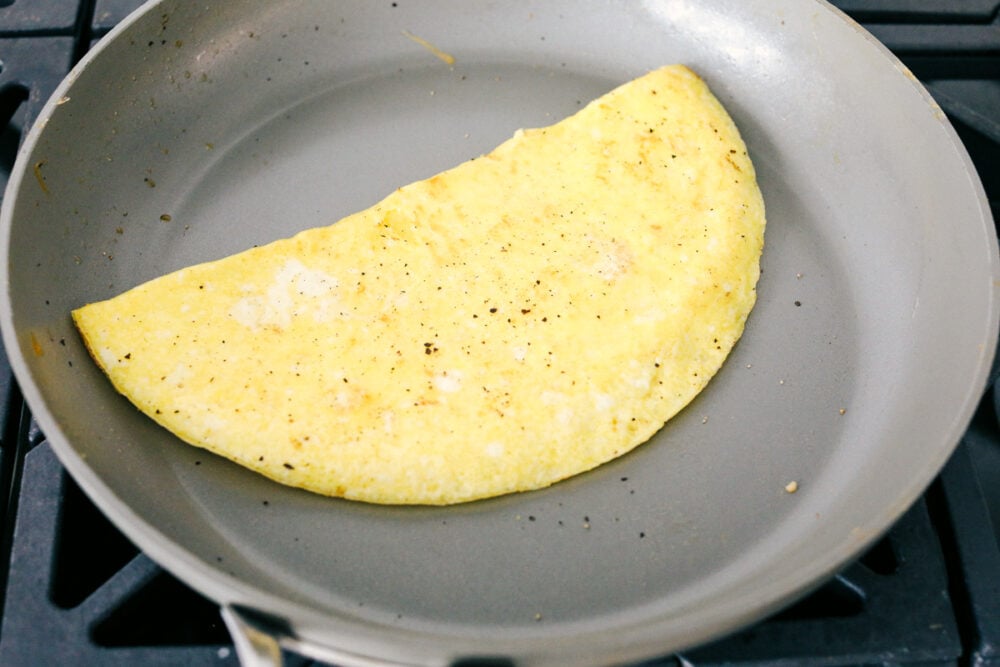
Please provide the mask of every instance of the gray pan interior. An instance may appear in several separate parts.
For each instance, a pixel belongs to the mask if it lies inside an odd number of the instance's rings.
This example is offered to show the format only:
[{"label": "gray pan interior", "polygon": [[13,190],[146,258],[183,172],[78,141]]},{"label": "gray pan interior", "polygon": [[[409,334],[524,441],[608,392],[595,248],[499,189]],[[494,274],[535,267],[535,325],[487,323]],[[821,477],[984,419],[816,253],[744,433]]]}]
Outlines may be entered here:
[{"label": "gray pan interior", "polygon": [[[283,619],[312,652],[335,648],[347,655],[436,664],[467,655],[508,655],[528,664],[616,662],[681,649],[760,618],[822,580],[882,533],[918,496],[947,459],[980,396],[997,335],[997,246],[982,188],[944,115],[907,71],[856,25],[825,5],[799,0],[650,0],[646,2],[240,1],[210,3],[159,1],[130,17],[74,70],[39,117],[11,178],[2,213],[3,337],[28,402],[63,463],[100,508],[155,560],[219,603],[239,603]],[[483,153],[521,127],[548,124],[647,69],[671,62],[686,62],[704,76],[739,124],[756,164],[769,215],[759,300],[741,342],[707,390],[650,442],[623,458],[546,490],[447,508],[379,507],[320,497],[284,488],[176,440],[139,414],[98,374],[70,324],[69,310],[190,263],[220,257],[363,209],[397,187]],[[451,67],[407,32],[455,56]]]}]

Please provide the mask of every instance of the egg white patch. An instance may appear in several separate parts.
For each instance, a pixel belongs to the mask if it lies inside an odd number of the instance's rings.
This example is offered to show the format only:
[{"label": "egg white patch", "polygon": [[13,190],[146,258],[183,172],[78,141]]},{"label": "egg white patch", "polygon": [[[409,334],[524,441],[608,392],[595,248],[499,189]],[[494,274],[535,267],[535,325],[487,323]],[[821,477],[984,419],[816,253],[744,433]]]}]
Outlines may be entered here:
[{"label": "egg white patch", "polygon": [[614,405],[614,398],[610,394],[602,393],[593,393],[592,396],[594,406],[596,410],[603,412],[610,410]]},{"label": "egg white patch", "polygon": [[109,368],[119,365],[121,363],[116,354],[109,348],[105,347],[101,347],[96,351],[100,359],[102,367]]},{"label": "egg white patch", "polygon": [[451,371],[445,371],[439,374],[435,375],[433,380],[435,388],[442,392],[451,393],[459,391],[462,386],[462,380],[463,374],[459,371],[453,370]]},{"label": "egg white patch", "polygon": [[237,301],[230,309],[229,315],[239,323],[251,329],[274,326],[285,328],[291,324],[293,317],[301,313],[310,313],[317,322],[326,322],[339,315],[339,301],[336,292],[340,282],[331,274],[309,268],[297,259],[290,259],[275,273],[274,278],[263,295],[249,295]]},{"label": "egg white patch", "polygon": [[505,451],[505,448],[503,444],[499,442],[490,442],[485,445],[485,453],[492,458],[498,458],[504,455]]}]

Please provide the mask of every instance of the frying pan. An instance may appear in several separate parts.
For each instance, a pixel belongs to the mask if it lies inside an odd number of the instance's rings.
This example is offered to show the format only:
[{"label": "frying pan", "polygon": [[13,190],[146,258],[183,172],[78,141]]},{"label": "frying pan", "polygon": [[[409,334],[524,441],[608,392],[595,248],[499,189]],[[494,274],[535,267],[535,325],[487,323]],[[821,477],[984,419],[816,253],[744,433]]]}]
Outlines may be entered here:
[{"label": "frying pan", "polygon": [[[684,649],[757,620],[815,587],[872,542],[919,496],[953,450],[981,394],[997,339],[997,243],[980,182],[942,111],[900,63],[858,26],[827,5],[799,0],[650,0],[645,2],[305,1],[198,3],[165,0],[148,4],[109,35],[68,75],[28,135],[6,192],[2,216],[3,338],[28,404],[60,459],[85,492],[145,553],[223,607],[243,660],[267,660],[280,645],[339,664],[446,664],[477,657],[499,657],[527,665],[616,663]],[[758,172],[769,215],[759,299],[742,340],[706,391],[650,441],[625,457],[548,489],[446,508],[376,506],[320,497],[280,486],[177,440],[132,409],[91,364],[69,320],[70,309],[188,264],[215,258],[322,224],[373,203],[396,187],[483,153],[521,127],[550,124],[621,82],[672,61],[688,64],[705,78],[741,128]]]}]

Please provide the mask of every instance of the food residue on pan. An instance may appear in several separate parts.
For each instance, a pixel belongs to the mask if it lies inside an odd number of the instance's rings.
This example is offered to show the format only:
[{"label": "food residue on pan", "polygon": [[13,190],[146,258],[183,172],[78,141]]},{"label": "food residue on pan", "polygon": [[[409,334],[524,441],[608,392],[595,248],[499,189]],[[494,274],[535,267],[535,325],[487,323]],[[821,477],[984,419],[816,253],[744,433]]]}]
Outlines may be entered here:
[{"label": "food residue on pan", "polygon": [[456,61],[454,56],[442,50],[429,41],[406,30],[402,30],[402,34],[413,41],[426,49],[431,53],[444,62],[449,65],[453,65]]},{"label": "food residue on pan", "polygon": [[43,193],[47,195],[51,193],[50,192],[44,176],[42,172],[42,168],[46,163],[47,161],[43,159],[33,164],[33,173]]},{"label": "food residue on pan", "polygon": [[798,481],[792,480],[785,485],[784,490],[789,494],[793,494],[797,492],[799,488]]},{"label": "food residue on pan", "polygon": [[36,357],[40,357],[44,355],[44,350],[41,344],[33,331],[30,334],[30,342],[33,352]]}]

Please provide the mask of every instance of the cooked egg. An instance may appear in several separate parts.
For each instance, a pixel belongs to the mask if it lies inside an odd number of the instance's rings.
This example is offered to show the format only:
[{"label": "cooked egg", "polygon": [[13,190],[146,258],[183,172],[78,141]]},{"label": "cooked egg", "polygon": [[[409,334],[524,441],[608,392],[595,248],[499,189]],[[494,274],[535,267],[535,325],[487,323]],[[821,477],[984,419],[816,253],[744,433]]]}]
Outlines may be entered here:
[{"label": "cooked egg", "polygon": [[118,390],[143,412],[188,443],[214,452],[281,483],[324,494],[377,503],[449,504],[544,487],[600,465],[644,443],[708,384],[740,336],[754,302],[765,223],[764,206],[751,161],[732,119],[698,76],[684,66],[667,66],[624,84],[553,126],[520,131],[487,155],[394,191],[372,207],[334,223],[209,263],[189,267],[74,311],[72,316],[95,360]]}]

